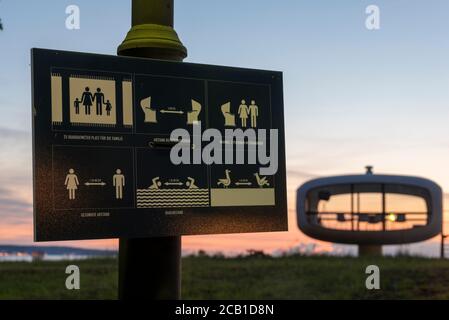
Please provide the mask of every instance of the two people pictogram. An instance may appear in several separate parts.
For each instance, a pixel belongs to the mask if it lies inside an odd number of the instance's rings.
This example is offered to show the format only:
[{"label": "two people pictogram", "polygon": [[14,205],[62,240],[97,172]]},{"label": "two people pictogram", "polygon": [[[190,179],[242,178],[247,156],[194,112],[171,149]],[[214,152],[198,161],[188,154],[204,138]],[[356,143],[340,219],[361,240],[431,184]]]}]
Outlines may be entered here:
[{"label": "two people pictogram", "polygon": [[[256,104],[255,100],[251,100],[249,107],[243,98],[237,112],[240,119],[240,124],[242,128],[246,128],[248,125],[248,119],[250,119],[250,126],[253,128],[257,128],[257,119],[259,115],[259,108]],[[231,103],[227,102],[221,106],[221,111],[223,115],[225,123],[224,122],[225,127],[235,127],[236,125],[235,115],[231,111]]]},{"label": "two people pictogram", "polygon": [[251,99],[251,103],[248,107],[245,100],[242,100],[240,105],[238,109],[238,113],[241,121],[241,125],[243,128],[247,127],[247,119],[250,118],[250,124],[252,128],[256,128],[257,126],[257,118],[259,114],[258,107],[255,103],[255,101]]},{"label": "two people pictogram", "polygon": [[86,87],[84,92],[82,94],[81,99],[77,98],[75,99],[74,104],[76,114],[80,114],[80,105],[84,106],[84,111],[85,115],[91,115],[91,108],[95,103],[96,109],[96,116],[103,116],[103,105],[104,105],[107,116],[110,116],[112,108],[112,105],[109,100],[105,99],[104,93],[101,90],[101,88],[97,88],[95,93],[92,94],[89,87]]},{"label": "two people pictogram", "polygon": [[[74,169],[70,168],[66,176],[64,184],[68,190],[68,194],[69,200],[76,200],[76,189],[77,191],[80,184],[78,177]],[[125,186],[125,177],[122,173],[121,169],[117,169],[115,173],[112,178],[113,183],[112,183],[115,188],[115,195],[116,199],[123,199],[123,190]],[[107,184],[103,182],[98,182],[94,183],[88,182],[84,184],[87,186],[104,186]]]}]

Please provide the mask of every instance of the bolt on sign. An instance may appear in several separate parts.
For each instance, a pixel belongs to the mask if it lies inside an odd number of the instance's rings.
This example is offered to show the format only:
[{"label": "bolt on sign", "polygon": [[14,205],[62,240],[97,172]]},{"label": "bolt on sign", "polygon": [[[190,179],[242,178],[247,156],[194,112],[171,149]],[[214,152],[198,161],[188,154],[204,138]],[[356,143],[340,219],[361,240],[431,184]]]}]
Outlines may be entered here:
[{"label": "bolt on sign", "polygon": [[46,241],[130,237],[151,237],[204,234],[280,231],[287,230],[287,215],[282,73],[277,72],[134,58],[67,52],[32,48],[34,220],[36,241]]}]

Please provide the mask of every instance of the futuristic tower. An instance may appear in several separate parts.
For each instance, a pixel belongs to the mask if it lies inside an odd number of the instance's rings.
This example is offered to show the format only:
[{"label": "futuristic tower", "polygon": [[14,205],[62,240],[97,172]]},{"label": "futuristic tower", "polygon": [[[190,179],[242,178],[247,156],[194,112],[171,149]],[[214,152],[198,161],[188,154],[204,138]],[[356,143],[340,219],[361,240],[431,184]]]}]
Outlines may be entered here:
[{"label": "futuristic tower", "polygon": [[367,172],[363,175],[350,175],[336,176],[316,179],[306,182],[297,191],[297,219],[299,228],[307,235],[313,238],[325,241],[347,244],[357,244],[359,248],[359,255],[382,254],[382,245],[411,243],[425,240],[433,237],[441,233],[442,225],[442,189],[434,182],[423,178],[408,176],[384,175],[373,174],[372,167],[367,166]]}]

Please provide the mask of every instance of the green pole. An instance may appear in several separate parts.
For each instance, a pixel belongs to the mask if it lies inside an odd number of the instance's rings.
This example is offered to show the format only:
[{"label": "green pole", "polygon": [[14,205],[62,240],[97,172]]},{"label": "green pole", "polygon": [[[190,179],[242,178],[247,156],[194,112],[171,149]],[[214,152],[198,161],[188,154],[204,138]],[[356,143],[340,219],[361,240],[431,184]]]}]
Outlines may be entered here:
[{"label": "green pole", "polygon": [[[181,267],[181,236],[171,237],[132,239],[119,238],[119,299],[152,299],[157,300],[180,299]],[[173,0],[132,0],[132,27],[117,51],[119,55],[158,59],[181,61],[187,56],[187,50],[182,44],[173,28],[173,19],[174,5]]]}]

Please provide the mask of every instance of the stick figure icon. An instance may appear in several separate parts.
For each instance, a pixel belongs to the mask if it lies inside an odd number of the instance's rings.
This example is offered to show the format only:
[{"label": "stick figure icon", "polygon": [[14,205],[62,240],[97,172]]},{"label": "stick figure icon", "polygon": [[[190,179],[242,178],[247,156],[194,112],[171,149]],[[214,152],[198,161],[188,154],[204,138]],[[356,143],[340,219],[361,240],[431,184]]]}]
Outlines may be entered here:
[{"label": "stick figure icon", "polygon": [[77,176],[75,173],[74,169],[69,169],[69,173],[66,176],[65,183],[63,184],[67,187],[66,188],[68,191],[69,200],[75,200],[75,195],[77,188],[78,190],[79,181]]},{"label": "stick figure icon", "polygon": [[241,125],[244,129],[247,125],[247,121],[249,113],[249,109],[247,105],[245,100],[243,100],[242,99],[241,104],[238,109],[238,113],[241,120]]},{"label": "stick figure icon", "polygon": [[105,102],[105,97],[103,93],[101,92],[101,88],[97,88],[96,93],[93,94],[93,100],[95,100],[96,108],[96,114],[98,115],[102,115],[102,109],[103,105]]},{"label": "stick figure icon", "polygon": [[81,100],[82,103],[85,108],[85,113],[86,115],[90,115],[91,113],[91,107],[93,104],[94,97],[90,91],[90,88],[86,86],[85,90],[82,95]]},{"label": "stick figure icon", "polygon": [[78,114],[79,114],[81,101],[80,101],[77,97],[75,101],[74,100],[75,113]]},{"label": "stick figure icon", "polygon": [[258,106],[256,105],[254,100],[252,100],[250,105],[249,107],[249,111],[251,122],[251,126],[252,128],[256,128],[257,126],[257,118],[259,115],[259,113]]},{"label": "stick figure icon", "polygon": [[123,199],[123,189],[125,185],[125,177],[122,173],[120,169],[117,169],[115,175],[113,175],[113,186],[115,186],[116,198],[117,199]]}]

